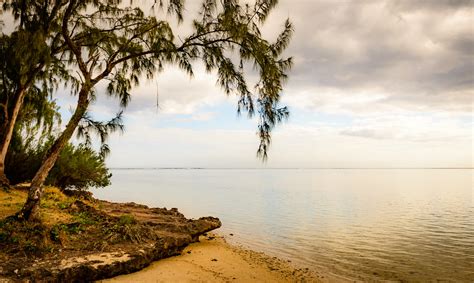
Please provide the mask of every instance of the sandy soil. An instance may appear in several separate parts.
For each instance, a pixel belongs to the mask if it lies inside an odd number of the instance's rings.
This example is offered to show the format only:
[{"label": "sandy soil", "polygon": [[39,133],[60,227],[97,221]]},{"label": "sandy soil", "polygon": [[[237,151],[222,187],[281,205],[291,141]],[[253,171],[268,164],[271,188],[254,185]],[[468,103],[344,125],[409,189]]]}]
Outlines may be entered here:
[{"label": "sandy soil", "polygon": [[210,233],[208,236],[201,236],[199,243],[194,243],[185,248],[181,255],[161,260],[138,272],[132,274],[124,275],[103,281],[104,282],[334,282],[324,275],[316,274],[306,269],[297,269],[293,267],[288,263],[274,257],[270,257],[262,253],[255,252],[227,244],[224,237]]}]

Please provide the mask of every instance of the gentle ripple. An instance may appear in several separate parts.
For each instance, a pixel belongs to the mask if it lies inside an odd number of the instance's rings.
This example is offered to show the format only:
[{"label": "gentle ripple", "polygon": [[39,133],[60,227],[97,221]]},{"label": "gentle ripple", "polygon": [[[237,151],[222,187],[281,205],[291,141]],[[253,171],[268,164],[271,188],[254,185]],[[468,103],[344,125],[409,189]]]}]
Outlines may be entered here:
[{"label": "gentle ripple", "polygon": [[356,280],[373,281],[385,280],[408,281],[437,281],[474,282],[474,219],[473,170],[397,169],[344,170],[290,169],[260,170],[244,169],[234,170],[204,169],[198,170],[163,169],[159,170],[113,170],[113,184],[110,188],[94,191],[97,197],[114,201],[132,201],[160,207],[177,207],[188,217],[197,217],[209,215],[218,216],[223,222],[222,233],[234,233],[234,241],[254,249],[289,259],[303,266],[325,271]]}]

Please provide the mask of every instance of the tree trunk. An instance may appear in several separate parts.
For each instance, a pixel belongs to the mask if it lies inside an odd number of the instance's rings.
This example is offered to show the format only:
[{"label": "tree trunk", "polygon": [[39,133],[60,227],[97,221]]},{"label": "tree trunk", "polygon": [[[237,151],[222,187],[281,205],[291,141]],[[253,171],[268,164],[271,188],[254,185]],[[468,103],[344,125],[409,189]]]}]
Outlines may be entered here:
[{"label": "tree trunk", "polygon": [[[0,135],[0,186],[4,188],[9,188],[9,181],[4,172],[5,166],[5,160],[11,140],[15,124],[25,96],[26,94],[26,88],[21,86],[16,92],[14,96],[14,106],[10,114],[7,108],[7,113],[9,113],[9,117],[4,117],[5,119],[4,123],[2,127],[2,132]],[[5,107],[9,107],[6,104]]]},{"label": "tree trunk", "polygon": [[38,210],[41,197],[43,193],[43,185],[50,171],[54,165],[59,155],[72,136],[88,107],[89,103],[88,96],[90,88],[85,88],[83,87],[79,93],[78,103],[76,109],[63,132],[61,134],[55,141],[51,148],[48,151],[40,167],[36,173],[31,183],[31,186],[29,190],[28,197],[21,211],[17,215],[19,219],[30,220],[38,219]]},{"label": "tree trunk", "polygon": [[10,183],[7,177],[4,172],[4,162],[1,162],[0,165],[0,189],[2,189],[8,191],[9,191],[10,185]]}]

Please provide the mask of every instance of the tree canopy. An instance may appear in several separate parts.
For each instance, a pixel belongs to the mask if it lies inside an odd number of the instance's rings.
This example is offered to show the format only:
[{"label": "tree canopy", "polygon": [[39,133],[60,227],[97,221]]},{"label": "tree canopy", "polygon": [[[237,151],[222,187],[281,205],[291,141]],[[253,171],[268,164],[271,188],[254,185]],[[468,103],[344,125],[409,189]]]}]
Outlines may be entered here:
[{"label": "tree canopy", "polygon": [[[258,116],[258,134],[260,142],[257,155],[266,160],[273,127],[289,115],[288,108],[279,106],[283,85],[293,61],[282,54],[288,45],[293,31],[290,21],[286,19],[283,29],[273,43],[263,37],[260,29],[271,11],[277,4],[278,0],[257,0],[252,5],[234,0],[203,0],[197,18],[191,20],[191,31],[186,35],[178,37],[169,17],[173,17],[179,23],[184,21],[185,0],[155,0],[151,5],[152,13],[148,14],[140,7],[120,0],[59,0],[51,1],[29,0],[9,0],[4,4],[5,9],[11,11],[20,22],[15,34],[21,42],[23,33],[33,44],[29,66],[25,65],[25,76],[16,73],[11,76],[19,87],[27,85],[23,80],[37,82],[42,79],[52,86],[58,81],[70,82],[72,93],[77,96],[76,107],[65,128],[51,145],[32,182],[29,196],[22,213],[27,219],[43,193],[41,187],[61,152],[77,129],[79,135],[89,139],[91,131],[96,131],[104,143],[109,132],[123,129],[121,121],[122,110],[109,122],[95,122],[88,113],[89,106],[99,93],[95,87],[101,82],[107,82],[107,95],[118,98],[123,109],[131,100],[131,89],[145,80],[153,78],[169,65],[175,65],[192,77],[195,64],[203,64],[208,72],[216,72],[217,81],[225,93],[238,95],[237,111],[247,113],[249,117]],[[259,80],[253,88],[248,85],[248,64],[257,75]],[[103,146],[103,153],[109,149]]]},{"label": "tree canopy", "polygon": [[[282,53],[288,45],[293,31],[291,23],[287,19],[281,32],[273,44],[263,38],[260,29],[272,9],[278,2],[274,0],[259,0],[253,5],[240,5],[239,1],[232,0],[226,1],[205,0],[202,4],[198,18],[192,21],[193,31],[185,38],[177,38],[169,22],[152,15],[147,16],[139,7],[129,7],[121,8],[118,1],[70,1],[65,11],[62,30],[64,39],[70,48],[66,51],[69,62],[80,70],[82,85],[93,86],[102,80],[108,80],[107,93],[119,99],[124,108],[129,101],[131,89],[139,84],[144,77],[150,79],[165,68],[167,64],[176,65],[193,77],[193,64],[200,62],[205,65],[207,72],[217,71],[219,84],[226,93],[239,95],[237,112],[247,112],[250,117],[257,113],[259,118],[258,131],[260,142],[258,153],[262,158],[267,158],[267,150],[270,143],[270,133],[274,126],[289,115],[288,108],[278,106],[282,89],[282,85],[292,64],[291,58],[282,58]],[[178,21],[183,21],[184,1],[171,1],[166,4],[161,1],[154,4],[175,16]],[[259,80],[255,88],[248,87],[244,66],[247,62],[258,72]],[[92,99],[96,93],[92,92],[88,99]]]}]

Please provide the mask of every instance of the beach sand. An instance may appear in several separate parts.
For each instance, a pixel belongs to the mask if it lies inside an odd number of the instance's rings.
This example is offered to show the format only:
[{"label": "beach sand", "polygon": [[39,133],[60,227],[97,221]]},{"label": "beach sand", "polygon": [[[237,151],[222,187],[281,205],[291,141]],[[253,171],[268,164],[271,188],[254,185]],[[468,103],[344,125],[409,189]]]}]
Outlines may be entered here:
[{"label": "beach sand", "polygon": [[200,242],[192,244],[183,250],[181,255],[165,259],[155,262],[148,267],[135,273],[120,276],[102,281],[103,282],[335,282],[326,276],[315,273],[307,269],[299,269],[292,266],[287,262],[277,258],[268,256],[264,254],[228,244],[222,236],[214,234],[209,234],[206,236],[201,236]]}]

